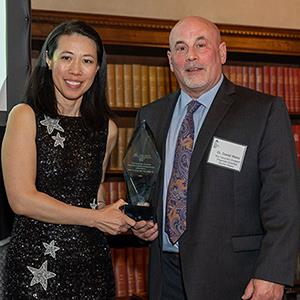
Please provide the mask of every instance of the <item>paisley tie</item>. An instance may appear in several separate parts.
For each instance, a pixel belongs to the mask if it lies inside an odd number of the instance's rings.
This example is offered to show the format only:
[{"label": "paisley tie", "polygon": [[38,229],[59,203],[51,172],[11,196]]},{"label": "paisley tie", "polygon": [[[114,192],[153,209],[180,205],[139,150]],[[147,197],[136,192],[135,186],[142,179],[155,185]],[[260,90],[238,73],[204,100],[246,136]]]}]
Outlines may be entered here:
[{"label": "paisley tie", "polygon": [[167,195],[166,218],[165,230],[168,235],[171,242],[175,244],[186,229],[186,210],[187,190],[189,169],[191,157],[193,149],[194,137],[194,127],[193,114],[201,105],[198,101],[192,100],[187,106],[187,112],[181,125],[178,135],[175,152],[173,167],[168,187]]}]

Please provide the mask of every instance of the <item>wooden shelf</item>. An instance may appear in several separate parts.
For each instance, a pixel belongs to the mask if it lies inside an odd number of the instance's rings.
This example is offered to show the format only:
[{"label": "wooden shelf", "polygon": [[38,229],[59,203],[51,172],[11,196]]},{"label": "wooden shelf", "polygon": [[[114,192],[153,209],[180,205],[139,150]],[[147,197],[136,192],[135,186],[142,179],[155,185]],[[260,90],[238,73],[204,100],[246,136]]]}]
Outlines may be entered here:
[{"label": "wooden shelf", "polygon": [[134,296],[124,297],[117,297],[116,300],[145,300],[149,299],[145,296],[147,295],[132,295]]},{"label": "wooden shelf", "polygon": [[145,242],[144,242],[135,236],[132,232],[127,232],[129,233],[118,235],[107,235],[107,239],[110,246],[110,247],[115,248],[134,247],[143,247],[149,243]]},{"label": "wooden shelf", "polygon": [[300,122],[300,114],[298,113],[289,113],[290,116],[292,120],[299,120]]},{"label": "wooden shelf", "polygon": [[107,169],[106,173],[106,177],[109,177],[110,179],[110,181],[121,181],[119,180],[123,181],[124,179],[123,175],[123,171],[121,170],[115,170]]},{"label": "wooden shelf", "polygon": [[[157,48],[168,49],[168,35],[176,20],[167,20],[119,16],[55,11],[37,10],[32,10],[32,35],[34,43],[43,42],[48,34],[56,25],[67,20],[76,19],[88,22],[91,25],[99,32],[105,44],[123,46]],[[223,39],[227,44],[228,50],[233,52],[256,53],[295,56],[300,56],[300,30],[295,30],[249,26],[222,24],[216,24],[219,26]]]},{"label": "wooden shelf", "polygon": [[137,113],[138,109],[139,108],[123,107],[112,107],[111,109],[115,112],[117,113],[129,115],[133,115],[133,116]]}]

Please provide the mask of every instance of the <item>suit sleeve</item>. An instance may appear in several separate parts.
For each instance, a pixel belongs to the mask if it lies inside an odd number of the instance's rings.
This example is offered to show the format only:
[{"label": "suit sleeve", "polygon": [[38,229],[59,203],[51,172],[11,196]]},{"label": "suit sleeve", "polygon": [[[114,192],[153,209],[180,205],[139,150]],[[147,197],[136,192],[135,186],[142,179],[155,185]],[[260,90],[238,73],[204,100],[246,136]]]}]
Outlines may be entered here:
[{"label": "suit sleeve", "polygon": [[293,285],[296,265],[297,254],[299,250],[300,228],[300,196],[299,189],[300,185],[299,176],[299,171],[295,149],[295,145],[291,131],[291,126],[289,116],[282,100],[277,98],[273,104],[269,114],[264,133],[261,142],[258,157],[258,161],[261,179],[260,210],[262,224],[265,230],[265,235],[263,239],[260,255],[256,267],[255,278],[261,279],[288,285]]}]

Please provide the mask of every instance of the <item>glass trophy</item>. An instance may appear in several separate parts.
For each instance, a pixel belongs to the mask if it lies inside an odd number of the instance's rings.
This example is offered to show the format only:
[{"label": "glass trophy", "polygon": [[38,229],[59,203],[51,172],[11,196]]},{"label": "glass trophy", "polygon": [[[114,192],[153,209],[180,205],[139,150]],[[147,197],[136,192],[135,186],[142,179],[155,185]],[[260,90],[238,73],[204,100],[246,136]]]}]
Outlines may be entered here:
[{"label": "glass trophy", "polygon": [[145,121],[142,121],[133,134],[126,151],[123,161],[124,176],[127,192],[127,200],[128,204],[124,206],[124,212],[130,217],[137,221],[142,220],[155,220],[155,212],[153,207],[150,202],[150,196],[158,176],[159,169],[161,164],[161,160],[158,153],[150,130]]}]

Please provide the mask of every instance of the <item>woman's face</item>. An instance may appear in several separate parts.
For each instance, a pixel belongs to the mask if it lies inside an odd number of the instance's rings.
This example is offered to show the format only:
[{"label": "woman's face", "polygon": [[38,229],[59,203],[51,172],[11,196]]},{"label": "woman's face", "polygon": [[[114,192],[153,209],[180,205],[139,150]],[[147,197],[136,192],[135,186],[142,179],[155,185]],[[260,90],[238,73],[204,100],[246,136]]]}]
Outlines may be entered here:
[{"label": "woman's face", "polygon": [[48,67],[52,70],[52,76],[54,84],[56,98],[59,104],[63,105],[67,101],[81,101],[84,94],[92,85],[96,74],[99,68],[97,57],[97,50],[95,42],[88,37],[78,34],[74,34],[70,35],[63,35],[59,37],[57,46],[52,59],[47,58]]}]

